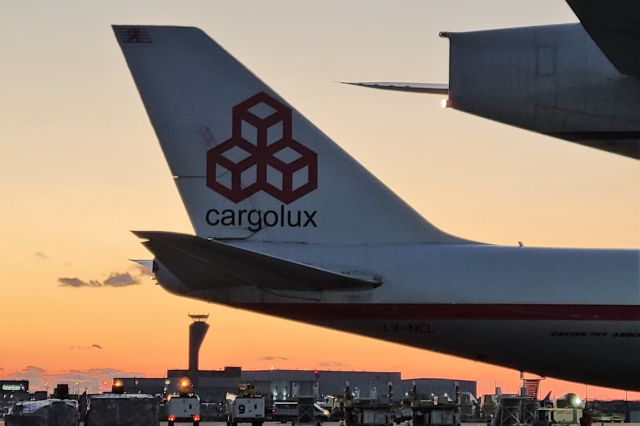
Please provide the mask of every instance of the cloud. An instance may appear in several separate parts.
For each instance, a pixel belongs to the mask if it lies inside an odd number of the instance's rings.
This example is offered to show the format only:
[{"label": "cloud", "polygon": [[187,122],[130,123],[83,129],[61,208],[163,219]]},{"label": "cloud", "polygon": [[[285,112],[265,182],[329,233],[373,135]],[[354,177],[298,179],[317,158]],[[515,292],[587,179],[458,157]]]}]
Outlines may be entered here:
[{"label": "cloud", "polygon": [[268,356],[264,356],[257,359],[263,361],[273,361],[277,360],[284,361],[289,361],[290,359],[286,357],[278,356],[266,355]]},{"label": "cloud", "polygon": [[88,287],[91,288],[107,287],[118,288],[141,284],[142,283],[142,279],[146,274],[142,272],[142,269],[137,268],[138,274],[132,274],[129,272],[112,272],[104,281],[96,280],[90,280],[86,281],[76,277],[61,277],[57,280],[61,287],[82,288]]},{"label": "cloud", "polygon": [[334,361],[321,361],[323,362],[319,362],[318,365],[324,367],[348,367],[348,365],[340,362]]},{"label": "cloud", "polygon": [[69,346],[69,349],[72,350],[87,350],[98,349],[100,350],[104,348],[99,344],[94,343],[89,346],[79,345],[75,346],[73,345]]},{"label": "cloud", "polygon": [[62,277],[57,279],[60,284],[60,286],[77,288],[84,287],[99,287],[103,285],[99,281],[93,280],[88,281],[84,281],[76,277]]},{"label": "cloud", "polygon": [[35,257],[42,260],[48,260],[51,258],[44,253],[37,250],[34,254]]},{"label": "cloud", "polygon": [[45,374],[45,370],[41,368],[34,366],[29,365],[25,367],[21,370],[17,372],[12,372],[6,375],[10,379],[19,379],[32,381],[37,379]]},{"label": "cloud", "polygon": [[132,285],[136,285],[140,283],[138,279],[133,277],[128,271],[124,273],[113,273],[101,284],[104,286],[120,287]]}]

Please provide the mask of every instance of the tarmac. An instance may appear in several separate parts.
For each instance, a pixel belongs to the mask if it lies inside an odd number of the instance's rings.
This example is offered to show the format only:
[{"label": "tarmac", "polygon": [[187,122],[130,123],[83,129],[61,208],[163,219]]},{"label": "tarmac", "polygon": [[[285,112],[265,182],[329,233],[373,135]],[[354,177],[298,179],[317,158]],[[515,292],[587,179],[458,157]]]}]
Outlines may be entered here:
[{"label": "tarmac", "polygon": [[[201,422],[199,426],[226,426],[226,422]],[[267,426],[281,426],[288,425],[291,423],[285,423],[285,424],[278,422],[266,422],[262,425]],[[337,422],[323,422],[322,425],[325,426],[337,426],[341,423]],[[176,426],[183,425],[187,426],[192,423],[176,423]],[[167,422],[160,422],[158,426],[168,426]],[[4,421],[0,419],[0,426],[5,426]],[[247,426],[251,425],[248,423],[242,423],[239,425]],[[84,426],[82,421],[79,426]]]}]

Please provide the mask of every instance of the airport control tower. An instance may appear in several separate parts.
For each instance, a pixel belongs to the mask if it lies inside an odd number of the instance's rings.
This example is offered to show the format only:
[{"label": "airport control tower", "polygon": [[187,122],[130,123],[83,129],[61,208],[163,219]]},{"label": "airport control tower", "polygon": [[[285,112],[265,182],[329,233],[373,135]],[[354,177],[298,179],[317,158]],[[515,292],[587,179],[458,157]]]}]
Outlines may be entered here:
[{"label": "airport control tower", "polygon": [[189,372],[189,376],[193,384],[196,389],[198,384],[199,361],[199,352],[200,348],[209,328],[209,324],[205,323],[209,316],[208,314],[189,314],[189,316],[193,321],[189,328],[189,362],[188,366]]}]

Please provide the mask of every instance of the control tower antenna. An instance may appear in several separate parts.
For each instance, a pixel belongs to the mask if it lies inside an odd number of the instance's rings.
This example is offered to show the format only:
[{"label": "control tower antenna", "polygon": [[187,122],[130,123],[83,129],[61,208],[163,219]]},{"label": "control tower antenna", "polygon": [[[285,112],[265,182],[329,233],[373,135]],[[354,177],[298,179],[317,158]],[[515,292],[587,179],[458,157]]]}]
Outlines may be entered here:
[{"label": "control tower antenna", "polygon": [[209,314],[190,314],[189,312],[188,316],[195,322],[204,322],[209,318]]}]

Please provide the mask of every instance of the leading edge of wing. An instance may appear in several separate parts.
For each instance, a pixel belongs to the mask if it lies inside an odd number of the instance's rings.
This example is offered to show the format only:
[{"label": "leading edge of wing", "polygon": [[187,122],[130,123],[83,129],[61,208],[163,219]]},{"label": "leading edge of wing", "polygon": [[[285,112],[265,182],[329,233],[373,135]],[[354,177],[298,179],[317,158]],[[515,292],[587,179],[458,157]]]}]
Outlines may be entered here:
[{"label": "leading edge of wing", "polygon": [[244,249],[213,240],[205,239],[191,235],[178,233],[157,231],[132,231],[139,238],[147,240],[143,243],[155,256],[165,266],[188,287],[201,289],[237,285],[250,285],[266,289],[296,291],[357,291],[370,290],[383,284],[379,277],[367,277],[332,271]]},{"label": "leading edge of wing", "polygon": [[405,92],[429,94],[436,94],[447,95],[449,91],[448,84],[436,83],[423,83],[401,82],[339,82],[343,84],[351,85],[375,89]]}]

